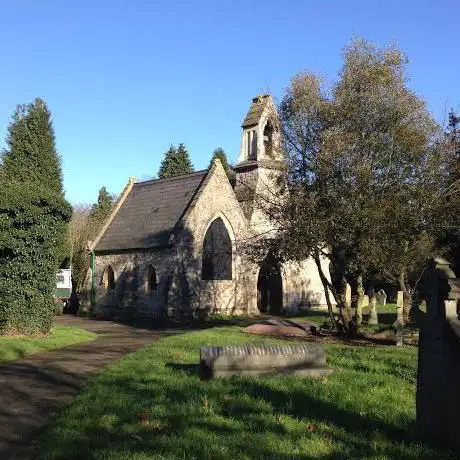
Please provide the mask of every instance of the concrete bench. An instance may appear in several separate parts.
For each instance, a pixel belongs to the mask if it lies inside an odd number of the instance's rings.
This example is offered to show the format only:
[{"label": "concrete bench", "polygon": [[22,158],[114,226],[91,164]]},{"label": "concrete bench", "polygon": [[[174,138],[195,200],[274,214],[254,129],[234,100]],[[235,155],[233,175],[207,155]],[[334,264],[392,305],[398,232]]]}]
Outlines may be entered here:
[{"label": "concrete bench", "polygon": [[318,343],[306,343],[297,345],[226,346],[222,347],[206,347],[200,349],[200,374],[203,379],[229,377],[234,375],[241,376],[263,376],[283,374],[289,374],[303,377],[320,378],[329,375],[331,370],[326,367],[326,358],[323,346]]}]

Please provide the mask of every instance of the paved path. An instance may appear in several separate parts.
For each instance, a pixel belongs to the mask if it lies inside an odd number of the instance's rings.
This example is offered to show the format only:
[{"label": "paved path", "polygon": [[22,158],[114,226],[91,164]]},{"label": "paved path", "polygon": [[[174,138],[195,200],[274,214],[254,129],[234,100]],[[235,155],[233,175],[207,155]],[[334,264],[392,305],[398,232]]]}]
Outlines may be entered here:
[{"label": "paved path", "polygon": [[0,460],[16,459],[32,459],[34,443],[45,426],[56,413],[59,408],[68,402],[79,390],[82,383],[88,375],[103,368],[126,354],[134,351],[160,338],[160,332],[134,328],[106,321],[101,321],[72,317],[59,317],[55,323],[69,325],[87,329],[100,335],[96,340],[34,355],[13,363],[0,365]]}]

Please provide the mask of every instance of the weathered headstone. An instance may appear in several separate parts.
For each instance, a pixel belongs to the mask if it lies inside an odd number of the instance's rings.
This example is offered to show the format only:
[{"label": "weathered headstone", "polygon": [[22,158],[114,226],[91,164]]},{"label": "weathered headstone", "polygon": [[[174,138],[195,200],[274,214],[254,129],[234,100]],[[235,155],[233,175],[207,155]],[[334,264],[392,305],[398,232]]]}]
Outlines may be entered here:
[{"label": "weathered headstone", "polygon": [[387,296],[384,290],[382,289],[381,289],[377,292],[376,296],[378,305],[379,304],[385,306],[386,304]]},{"label": "weathered headstone", "polygon": [[460,323],[456,309],[460,301],[460,278],[456,278],[455,273],[451,270],[447,261],[440,258],[435,258],[430,261],[424,274],[421,289],[426,300],[426,311],[420,332],[419,342],[416,405],[416,418],[418,435],[423,439],[430,439],[458,452],[460,448],[460,438],[458,434],[458,419],[460,411],[460,394],[458,390],[460,386]]},{"label": "weathered headstone", "polygon": [[320,378],[328,375],[332,371],[326,367],[326,358],[323,346],[319,343],[307,343],[299,345],[235,346],[213,347],[200,348],[200,374],[202,378],[223,378],[233,376],[264,376],[282,374],[289,374],[306,377]]},{"label": "weathered headstone", "polygon": [[396,321],[392,324],[395,332],[396,346],[403,346],[403,328],[404,324],[403,307],[403,292],[398,290],[397,297],[397,316]]},{"label": "weathered headstone", "polygon": [[368,324],[371,325],[377,325],[378,323],[378,316],[376,307],[377,301],[376,295],[373,290],[370,294],[369,305],[369,317]]},{"label": "weathered headstone", "polygon": [[344,301],[346,317],[347,321],[351,321],[352,316],[351,307],[352,301],[351,288],[350,284],[346,283],[345,282],[344,297]]},{"label": "weathered headstone", "polygon": [[364,295],[363,297],[362,304],[362,308],[366,308],[370,306],[369,305],[370,299],[368,295]]}]

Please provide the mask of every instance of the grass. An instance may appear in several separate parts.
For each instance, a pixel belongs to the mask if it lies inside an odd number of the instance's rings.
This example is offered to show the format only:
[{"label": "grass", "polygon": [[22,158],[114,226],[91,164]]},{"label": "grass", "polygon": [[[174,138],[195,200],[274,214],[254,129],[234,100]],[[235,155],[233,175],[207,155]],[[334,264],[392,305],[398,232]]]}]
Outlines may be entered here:
[{"label": "grass", "polygon": [[28,337],[24,336],[12,337],[0,337],[0,361],[12,361],[34,353],[49,351],[61,347],[95,339],[97,334],[78,328],[65,326],[55,326],[49,335],[41,337]]},{"label": "grass", "polygon": [[[380,305],[377,306],[377,310],[379,319],[379,325],[368,325],[367,322],[369,311],[368,307],[364,307],[362,311],[363,315],[363,322],[359,330],[364,333],[373,333],[390,327],[396,319],[396,304],[392,303],[389,303],[384,306]],[[296,321],[310,321],[320,326],[325,323],[330,324],[329,314],[326,309],[312,309],[300,316],[293,317],[292,319]]]},{"label": "grass", "polygon": [[382,459],[455,458],[449,452],[438,450],[415,440],[413,430],[415,414],[415,393],[417,350],[413,347],[361,347],[326,345],[328,364],[334,371],[326,380],[318,381],[283,376],[266,378],[234,378],[201,382],[197,374],[198,351],[200,346],[248,343],[279,343],[279,340],[245,335],[235,326],[217,328],[166,337],[120,361],[91,379],[82,392],[48,429],[39,444],[38,459],[73,459],[77,458],[121,460],[174,459],[250,459],[367,458]]}]

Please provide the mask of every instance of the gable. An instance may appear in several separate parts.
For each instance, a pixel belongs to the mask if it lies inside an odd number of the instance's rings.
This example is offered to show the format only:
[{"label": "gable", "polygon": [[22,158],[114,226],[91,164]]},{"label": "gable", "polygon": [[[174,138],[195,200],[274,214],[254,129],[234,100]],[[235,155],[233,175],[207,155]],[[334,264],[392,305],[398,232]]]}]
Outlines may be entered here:
[{"label": "gable", "polygon": [[224,218],[231,228],[229,230],[237,240],[243,239],[246,235],[248,224],[240,204],[237,199],[230,183],[220,161],[215,160],[195,199],[188,208],[184,217],[184,225],[191,233],[200,251],[202,243],[206,230],[213,220],[219,217]]},{"label": "gable", "polygon": [[186,175],[137,183],[135,183],[115,216],[95,247],[95,252],[135,249],[143,249],[168,246],[171,234],[193,200],[207,174],[206,170]]}]

